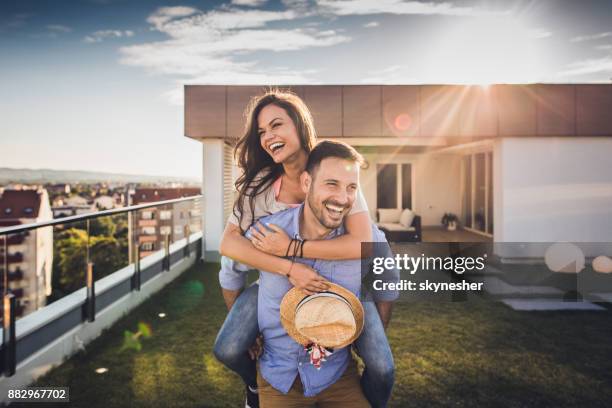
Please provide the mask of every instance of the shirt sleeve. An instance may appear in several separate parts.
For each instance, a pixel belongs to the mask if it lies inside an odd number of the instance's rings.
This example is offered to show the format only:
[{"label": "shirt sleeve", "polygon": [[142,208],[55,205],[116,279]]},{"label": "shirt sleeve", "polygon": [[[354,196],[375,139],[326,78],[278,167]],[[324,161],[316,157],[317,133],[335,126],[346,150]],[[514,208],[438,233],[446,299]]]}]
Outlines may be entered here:
[{"label": "shirt sleeve", "polygon": [[362,193],[361,189],[358,189],[357,195],[351,210],[350,209],[349,215],[350,215],[362,212],[367,212],[368,208],[367,203]]},{"label": "shirt sleeve", "polygon": [[[246,231],[256,219],[262,216],[261,209],[269,207],[269,202],[267,201],[268,189],[272,189],[272,184],[268,184],[254,196],[251,204],[251,197],[247,196],[243,196],[238,199],[242,200],[243,209],[242,213],[234,206],[232,207],[232,211],[229,216],[227,222],[237,226],[241,226],[243,231]],[[253,181],[253,185],[259,182],[270,171],[262,170],[255,178]],[[253,192],[254,186],[249,189],[247,189],[249,194]]]},{"label": "shirt sleeve", "polygon": [[[243,211],[242,213],[234,206],[232,207],[232,211],[229,216],[227,222],[237,226],[242,226],[242,231],[249,227],[252,223],[253,218],[252,215],[253,214],[250,201],[250,197],[244,196],[240,198],[243,204]],[[255,205],[255,201],[259,198],[256,196],[253,201],[254,206]],[[241,214],[243,213],[242,219],[240,219]]]},{"label": "shirt sleeve", "polygon": [[219,273],[219,279],[220,285],[223,289],[235,291],[242,289],[246,286],[248,271],[251,269],[246,265],[237,262],[230,258],[223,256],[221,259],[221,269]]}]

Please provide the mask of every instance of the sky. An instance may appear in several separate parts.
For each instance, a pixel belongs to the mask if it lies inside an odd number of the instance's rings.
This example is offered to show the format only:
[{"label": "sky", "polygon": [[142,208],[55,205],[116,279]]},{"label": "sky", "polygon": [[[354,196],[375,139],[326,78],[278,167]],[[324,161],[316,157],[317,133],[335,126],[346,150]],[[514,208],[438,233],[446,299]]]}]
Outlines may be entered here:
[{"label": "sky", "polygon": [[108,0],[0,1],[0,167],[80,170],[202,178],[202,144],[183,136],[183,84],[412,84],[435,83],[487,84],[494,83],[611,83],[612,75],[612,1],[537,0],[531,1],[505,1],[299,0],[158,1]]}]

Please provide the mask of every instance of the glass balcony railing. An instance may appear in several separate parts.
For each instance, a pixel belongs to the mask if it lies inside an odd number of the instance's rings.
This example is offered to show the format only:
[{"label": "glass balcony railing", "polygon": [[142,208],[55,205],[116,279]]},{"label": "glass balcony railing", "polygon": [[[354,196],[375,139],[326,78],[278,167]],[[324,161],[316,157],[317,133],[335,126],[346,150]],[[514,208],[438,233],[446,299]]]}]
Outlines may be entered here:
[{"label": "glass balcony railing", "polygon": [[[163,201],[62,218],[33,224],[0,226],[0,289],[3,295],[19,294],[17,303],[20,313],[16,316],[17,320],[86,286],[88,268],[92,269],[94,280],[98,280],[159,251],[163,251],[169,245],[202,230],[201,218],[193,219],[180,218],[179,214],[186,211],[199,213],[201,195],[173,200]],[[167,219],[162,227],[159,221],[162,217]]]},{"label": "glass balcony railing", "polygon": [[[174,214],[200,208],[201,195],[150,203],[22,225],[15,223],[0,225],[0,290],[4,296],[0,306],[0,321],[2,325],[2,344],[0,350],[0,371],[6,376],[12,376],[19,365],[59,339],[70,335],[71,330],[80,330],[79,336],[94,336],[83,324],[94,323],[97,313],[105,316],[95,327],[104,328],[176,277],[201,256],[202,219],[183,219]],[[159,219],[158,211],[163,211],[174,215],[162,227],[150,225],[151,230],[144,234],[139,222]],[[56,352],[60,361],[77,350],[63,349]],[[79,345],[72,339],[72,345]]]}]

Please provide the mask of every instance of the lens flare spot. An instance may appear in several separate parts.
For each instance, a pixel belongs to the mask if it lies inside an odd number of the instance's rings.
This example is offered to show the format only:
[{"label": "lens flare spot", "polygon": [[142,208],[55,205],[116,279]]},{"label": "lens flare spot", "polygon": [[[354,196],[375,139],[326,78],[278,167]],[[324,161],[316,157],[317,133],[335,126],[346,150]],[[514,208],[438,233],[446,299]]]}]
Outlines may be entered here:
[{"label": "lens flare spot", "polygon": [[612,273],[612,259],[606,256],[602,255],[597,257],[592,261],[592,264],[593,270],[599,273]]},{"label": "lens flare spot", "polygon": [[98,368],[94,371],[98,374],[103,374],[109,371],[108,370],[108,369],[104,367],[99,367],[101,368]]},{"label": "lens flare spot", "polygon": [[412,123],[412,119],[409,114],[404,113],[397,115],[394,121],[394,125],[396,129],[397,130],[401,131],[405,131],[409,129]]},{"label": "lens flare spot", "polygon": [[575,245],[570,243],[555,243],[546,250],[545,257],[545,262],[548,268],[553,272],[570,273],[579,273],[585,268],[585,256],[581,249]]}]

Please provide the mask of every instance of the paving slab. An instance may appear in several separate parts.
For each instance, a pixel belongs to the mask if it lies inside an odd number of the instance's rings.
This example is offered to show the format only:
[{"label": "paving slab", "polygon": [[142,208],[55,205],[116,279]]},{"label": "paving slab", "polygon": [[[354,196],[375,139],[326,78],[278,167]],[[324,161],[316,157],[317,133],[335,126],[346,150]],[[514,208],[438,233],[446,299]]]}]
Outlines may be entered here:
[{"label": "paving slab", "polygon": [[596,311],[603,311],[608,310],[605,308],[587,301],[570,302],[566,302],[558,300],[541,298],[543,299],[519,299],[507,298],[500,301],[515,310],[520,311],[546,311],[569,310]]}]

